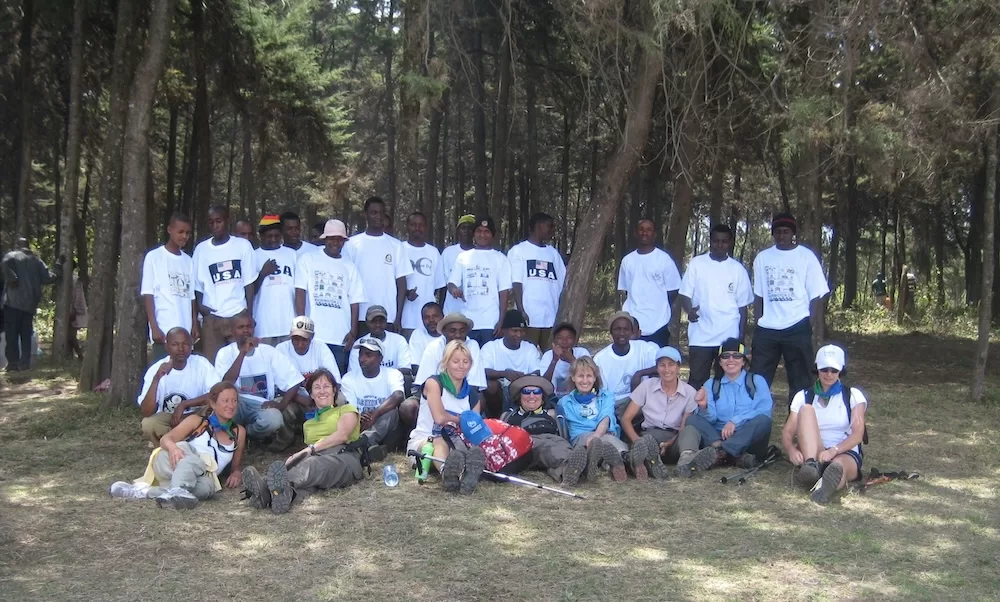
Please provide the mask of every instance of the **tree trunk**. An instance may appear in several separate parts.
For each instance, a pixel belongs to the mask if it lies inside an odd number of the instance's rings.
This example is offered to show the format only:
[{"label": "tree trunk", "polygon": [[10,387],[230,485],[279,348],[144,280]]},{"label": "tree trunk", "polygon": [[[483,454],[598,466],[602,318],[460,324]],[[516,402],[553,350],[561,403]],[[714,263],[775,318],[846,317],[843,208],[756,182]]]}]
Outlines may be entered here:
[{"label": "tree trunk", "polygon": [[562,223],[560,241],[560,252],[565,256],[568,250],[569,226],[568,228],[569,212],[570,178],[570,148],[572,124],[567,102],[563,112],[563,130],[561,154],[561,212],[558,223]]},{"label": "tree trunk", "polygon": [[395,215],[398,198],[397,138],[397,125],[395,107],[395,93],[392,66],[394,54],[394,46],[392,42],[396,4],[395,0],[389,0],[387,20],[387,42],[385,42],[385,65],[384,69],[385,91],[384,104],[386,128],[387,160],[387,180],[388,188],[386,198],[388,205],[387,210],[391,217]]},{"label": "tree trunk", "polygon": [[171,102],[169,108],[168,145],[167,153],[166,190],[165,206],[162,223],[166,225],[169,221],[170,216],[177,211],[175,203],[175,191],[177,163],[177,142],[179,109],[178,108],[176,102]]},{"label": "tree trunk", "polygon": [[427,220],[433,219],[437,196],[437,172],[441,132],[447,109],[449,91],[446,90],[439,103],[434,109],[430,120],[425,161],[424,190],[422,211],[425,215]]},{"label": "tree trunk", "polygon": [[934,244],[935,266],[936,296],[936,305],[939,310],[944,308],[946,300],[945,283],[944,279],[945,263],[945,233],[944,218],[940,206],[936,206],[933,211],[934,221]]},{"label": "tree trunk", "polygon": [[87,225],[91,188],[92,162],[88,159],[83,195],[79,215],[74,224],[78,273],[79,282],[88,293],[89,300],[90,266],[88,254]]},{"label": "tree trunk", "polygon": [[226,193],[226,204],[227,210],[231,210],[232,198],[232,186],[234,171],[234,167],[236,152],[236,142],[238,130],[236,114],[234,113],[231,126],[229,151],[228,156],[227,184]]},{"label": "tree trunk", "polygon": [[[986,377],[989,355],[989,346],[991,330],[995,249],[996,173],[998,168],[997,157],[998,129],[994,126],[989,129],[985,145],[985,194],[987,201],[984,205],[983,217],[981,297],[979,303],[977,353],[971,388],[972,401],[982,401],[985,393]],[[991,100],[994,115],[998,102],[996,94],[1000,92],[996,90]]]},{"label": "tree trunk", "polygon": [[490,188],[490,213],[495,216],[502,213],[504,197],[504,184],[507,177],[506,170],[509,151],[509,144],[511,124],[510,113],[510,91],[512,76],[511,42],[508,34],[504,39],[500,52],[499,81],[498,85],[496,117],[495,124],[496,134],[493,158],[493,165],[492,184]]},{"label": "tree trunk", "polygon": [[722,222],[723,194],[723,188],[725,173],[725,165],[721,148],[719,148],[719,140],[717,139],[717,147],[712,167],[712,175],[709,190],[710,201],[709,222],[711,227]]},{"label": "tree trunk", "polygon": [[[123,151],[122,194],[121,218],[123,224],[135,225],[146,223],[149,200],[149,133],[157,84],[163,72],[170,35],[175,0],[154,0],[150,10],[146,46],[136,72],[129,101]],[[146,232],[143,227],[123,227],[117,285],[116,343],[113,350],[112,372],[112,386],[109,395],[103,399],[102,408],[133,406],[135,392],[141,388],[143,370],[146,364],[146,331],[143,327],[144,313],[138,294],[142,261],[147,248]]]},{"label": "tree trunk", "polygon": [[436,206],[436,214],[434,220],[434,241],[439,248],[444,248],[446,239],[446,218],[448,214],[446,210],[450,171],[449,156],[450,110],[451,106],[450,99],[451,95],[449,87],[445,94],[444,104],[442,108],[443,115],[442,136],[441,175],[440,197]]},{"label": "tree trunk", "polygon": [[844,295],[842,307],[846,309],[853,306],[857,297],[858,287],[858,245],[859,239],[857,177],[855,159],[853,155],[847,157],[847,182],[845,204],[845,215],[843,220],[844,230],[845,261],[844,270]]},{"label": "tree trunk", "polygon": [[240,184],[240,213],[241,217],[247,216],[252,202],[254,173],[252,155],[252,143],[253,137],[252,126],[250,122],[250,113],[245,102],[242,111],[241,119],[242,135],[242,164]]},{"label": "tree trunk", "polygon": [[[191,11],[192,42],[192,64],[196,79],[195,94],[195,129],[198,133],[197,178],[197,207],[206,210],[212,203],[212,186],[214,173],[210,124],[211,107],[208,92],[205,59],[204,54],[208,46],[205,40],[205,29],[203,0],[194,0],[190,3]],[[192,212],[199,217],[202,212],[196,209]]]},{"label": "tree trunk", "polygon": [[[400,198],[415,210],[419,182],[418,139],[421,123],[421,100],[416,83],[417,78],[426,77],[427,72],[425,61],[431,46],[428,23],[429,23],[430,3],[426,0],[407,0],[403,7],[403,33],[404,43],[402,57],[400,85],[399,152],[402,162],[401,177],[398,182]],[[433,195],[429,202],[426,195],[427,187],[425,180],[424,190],[424,212],[429,220],[432,215]],[[425,179],[430,177],[428,168]],[[438,123],[438,134],[441,129]]]},{"label": "tree trunk", "polygon": [[[83,31],[87,5],[86,0],[74,0],[72,44],[71,48],[69,116],[64,193],[60,217],[60,237],[58,253],[67,258],[72,258],[76,247],[75,237],[77,212],[76,203],[79,186],[79,166],[80,162],[82,121],[81,114],[84,38]],[[70,353],[68,342],[70,309],[72,304],[73,282],[73,271],[70,265],[65,266],[57,293],[52,355],[58,360],[68,357]]]},{"label": "tree trunk", "polygon": [[468,70],[469,81],[472,94],[473,132],[474,185],[475,189],[475,213],[486,213],[488,209],[487,182],[485,103],[485,91],[483,81],[483,62],[482,31],[477,23],[476,28],[471,34],[472,44],[472,68]]},{"label": "tree trunk", "polygon": [[526,93],[527,162],[525,172],[525,176],[527,183],[527,213],[530,214],[544,210],[539,189],[540,185],[538,174],[539,155],[538,150],[537,100],[536,83],[533,74],[529,72],[527,81],[525,81]]},{"label": "tree trunk", "polygon": [[791,206],[785,171],[783,158],[777,149],[775,138],[781,135],[776,134],[775,136],[769,137],[769,147],[775,162],[776,172],[778,180],[780,194],[782,205],[782,211],[791,213]]},{"label": "tree trunk", "polygon": [[591,286],[606,235],[623,196],[625,187],[631,178],[643,153],[649,133],[654,96],[662,75],[663,61],[663,50],[647,43],[643,48],[636,76],[629,94],[627,116],[620,144],[615,154],[610,159],[600,178],[600,184],[578,231],[578,236],[587,243],[578,249],[574,246],[567,276],[567,281],[561,298],[558,321],[569,321],[582,330]]},{"label": "tree trunk", "polygon": [[674,192],[665,244],[665,249],[679,265],[685,256],[688,231],[692,215],[692,204],[694,189],[694,171],[697,158],[700,127],[700,102],[699,86],[695,83],[690,91],[696,96],[689,113],[684,117],[682,127],[683,139],[678,149],[678,163],[679,167],[674,186]]},{"label": "tree trunk", "polygon": [[88,309],[88,332],[87,345],[78,386],[79,392],[88,392],[101,382],[101,377],[108,374],[111,356],[108,352],[113,343],[110,336],[113,324],[115,274],[117,269],[120,216],[123,136],[132,73],[136,27],[133,2],[119,2],[117,12],[115,42],[113,54],[108,116],[102,151],[102,162],[99,197],[94,230],[94,264]]},{"label": "tree trunk", "polygon": [[33,90],[32,40],[35,21],[34,0],[23,0],[21,8],[22,13],[20,39],[18,45],[20,56],[20,66],[19,83],[21,100],[20,121],[20,158],[18,186],[14,200],[15,208],[15,241],[26,235],[31,189],[33,129],[32,127],[34,103]]}]

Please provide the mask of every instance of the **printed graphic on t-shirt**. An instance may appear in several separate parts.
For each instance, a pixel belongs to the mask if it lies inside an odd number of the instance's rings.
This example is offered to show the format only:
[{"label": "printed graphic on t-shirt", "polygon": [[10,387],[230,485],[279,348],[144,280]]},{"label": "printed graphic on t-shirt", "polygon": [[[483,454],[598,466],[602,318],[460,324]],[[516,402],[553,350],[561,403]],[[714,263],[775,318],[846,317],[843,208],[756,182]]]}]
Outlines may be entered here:
[{"label": "printed graphic on t-shirt", "polygon": [[313,272],[314,281],[313,292],[313,302],[318,307],[328,307],[338,309],[344,308],[345,287],[345,278],[343,274],[326,272],[317,270]]},{"label": "printed graphic on t-shirt", "polygon": [[579,411],[581,418],[590,418],[596,416],[598,413],[598,409],[596,401],[593,401],[587,404],[581,404]]},{"label": "printed graphic on t-shirt", "polygon": [[188,297],[191,289],[191,274],[187,272],[180,272],[168,271],[168,291],[169,295],[181,297]]},{"label": "printed graphic on t-shirt", "polygon": [[380,405],[382,401],[380,398],[374,395],[365,395],[357,399],[357,407],[360,412],[372,411]]},{"label": "printed graphic on t-shirt", "polygon": [[425,257],[421,257],[416,260],[411,260],[411,264],[413,271],[423,276],[428,277],[432,275],[433,269],[433,263],[430,258]]},{"label": "printed graphic on t-shirt", "polygon": [[767,283],[768,302],[782,302],[795,300],[795,294],[796,272],[795,268],[790,266],[765,266],[765,272]]},{"label": "printed graphic on t-shirt", "polygon": [[268,386],[266,374],[239,376],[239,389],[240,393],[262,397],[267,397]]},{"label": "printed graphic on t-shirt", "polygon": [[481,296],[486,297],[490,295],[490,282],[492,278],[492,268],[489,266],[483,266],[477,265],[465,268],[465,276],[464,280],[465,284],[463,293],[467,300],[471,297],[476,297]]},{"label": "printed graphic on t-shirt", "polygon": [[384,259],[384,263],[388,265],[392,265],[393,261],[392,260],[392,255],[390,254],[386,254]]},{"label": "printed graphic on t-shirt", "polygon": [[273,272],[267,276],[264,284],[269,286],[272,285],[279,285],[283,283],[289,284],[293,284],[293,276],[291,266],[281,266],[280,264],[275,267]]},{"label": "printed graphic on t-shirt", "polygon": [[622,377],[615,390],[616,395],[627,394],[631,391],[631,375],[627,374],[622,374]]},{"label": "printed graphic on t-shirt", "polygon": [[182,393],[176,392],[165,394],[163,401],[163,412],[173,412],[180,403],[187,400],[187,396]]},{"label": "printed graphic on t-shirt", "polygon": [[213,284],[217,284],[233,280],[238,280],[242,278],[241,259],[218,262],[210,265],[209,269]]},{"label": "printed graphic on t-shirt", "polygon": [[556,281],[557,277],[553,263],[548,261],[530,259],[526,261],[527,267],[526,271],[528,279],[536,279]]}]

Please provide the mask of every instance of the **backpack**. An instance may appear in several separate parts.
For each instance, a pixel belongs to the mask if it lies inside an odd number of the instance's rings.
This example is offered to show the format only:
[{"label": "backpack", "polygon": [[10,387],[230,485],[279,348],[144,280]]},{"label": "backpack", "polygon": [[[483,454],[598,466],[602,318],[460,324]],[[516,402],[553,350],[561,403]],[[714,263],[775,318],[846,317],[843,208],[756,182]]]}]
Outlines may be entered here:
[{"label": "backpack", "polygon": [[[845,404],[849,424],[853,416],[852,415],[851,400],[852,390],[850,386],[842,384],[842,387],[846,389],[847,393],[845,396],[842,392],[841,396]],[[816,395],[814,390],[812,387],[804,389],[805,404],[812,405]],[[862,444],[868,444],[869,441],[868,436],[867,423],[864,430]]]},{"label": "backpack", "polygon": [[518,410],[510,410],[501,416],[500,420],[508,424],[521,427],[531,435],[552,434],[559,435],[559,426],[557,420],[545,412],[534,414],[523,413]]},{"label": "backpack", "polygon": [[[756,385],[754,381],[754,373],[748,371],[746,372],[745,385],[746,389],[751,398],[754,398],[756,394]],[[710,379],[712,381],[711,388],[713,399],[718,400],[721,390],[721,378],[716,378],[714,377]]]}]

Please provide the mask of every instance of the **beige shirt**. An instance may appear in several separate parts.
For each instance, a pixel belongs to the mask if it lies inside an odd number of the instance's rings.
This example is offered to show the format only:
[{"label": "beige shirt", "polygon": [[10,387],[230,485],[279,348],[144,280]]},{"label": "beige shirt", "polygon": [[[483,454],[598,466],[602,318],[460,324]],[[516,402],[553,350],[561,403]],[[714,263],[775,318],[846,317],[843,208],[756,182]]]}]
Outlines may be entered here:
[{"label": "beige shirt", "polygon": [[659,378],[651,378],[642,382],[630,395],[631,401],[637,404],[643,411],[642,430],[653,428],[679,430],[684,415],[693,412],[697,406],[695,400],[696,390],[685,382],[679,380],[676,392],[669,396],[664,392]]}]

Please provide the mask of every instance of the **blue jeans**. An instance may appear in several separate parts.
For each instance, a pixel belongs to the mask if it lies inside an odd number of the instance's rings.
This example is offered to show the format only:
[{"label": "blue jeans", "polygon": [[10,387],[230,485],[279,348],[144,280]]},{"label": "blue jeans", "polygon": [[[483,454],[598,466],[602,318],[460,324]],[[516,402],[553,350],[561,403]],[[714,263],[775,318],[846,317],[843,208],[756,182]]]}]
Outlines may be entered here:
[{"label": "blue jeans", "polygon": [[[758,415],[737,428],[732,435],[721,443],[721,448],[734,457],[740,457],[743,453],[748,452],[758,456],[764,456],[772,427],[772,419],[765,415]],[[701,437],[701,446],[706,447],[717,441],[722,440],[721,431],[701,415],[694,413],[687,417],[686,427],[692,427],[696,429]]]},{"label": "blue jeans", "polygon": [[347,374],[347,367],[348,357],[345,346],[332,344],[328,343],[327,346],[333,355],[335,360],[342,375]]},{"label": "blue jeans", "polygon": [[481,348],[487,343],[494,340],[493,331],[492,327],[487,329],[470,330],[468,333],[468,338],[475,340]]},{"label": "blue jeans", "polygon": [[263,409],[259,401],[241,396],[239,398],[237,413],[235,419],[237,423],[245,426],[247,430],[247,436],[252,439],[263,439],[280,429],[283,423],[282,413],[278,409],[272,408]]}]

